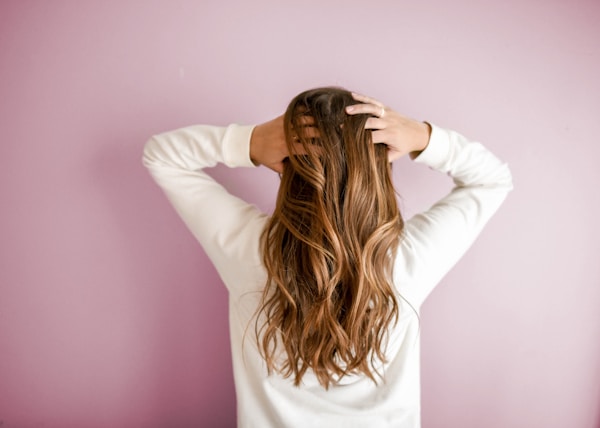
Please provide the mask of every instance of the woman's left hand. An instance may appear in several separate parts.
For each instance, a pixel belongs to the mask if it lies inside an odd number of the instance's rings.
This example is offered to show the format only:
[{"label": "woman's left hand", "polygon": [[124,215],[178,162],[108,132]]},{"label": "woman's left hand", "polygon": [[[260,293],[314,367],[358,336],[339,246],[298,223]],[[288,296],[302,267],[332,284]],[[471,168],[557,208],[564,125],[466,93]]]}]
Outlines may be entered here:
[{"label": "woman's left hand", "polygon": [[400,114],[382,103],[372,98],[366,96],[353,93],[353,98],[361,103],[346,107],[346,112],[351,115],[360,114],[369,114],[377,117],[371,117],[366,121],[365,128],[373,130],[372,135],[373,143],[378,144],[387,144],[389,152],[388,157],[390,162],[395,160],[406,154],[410,154],[412,158],[416,157],[422,151],[427,147],[431,131],[430,125],[424,122],[420,122],[409,118]]}]

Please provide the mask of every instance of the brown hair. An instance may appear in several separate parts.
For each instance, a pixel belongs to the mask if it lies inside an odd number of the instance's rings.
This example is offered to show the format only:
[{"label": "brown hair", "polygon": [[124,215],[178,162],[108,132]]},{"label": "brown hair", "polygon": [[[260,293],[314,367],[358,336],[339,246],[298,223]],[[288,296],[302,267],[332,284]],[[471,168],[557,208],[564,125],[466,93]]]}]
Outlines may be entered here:
[{"label": "brown hair", "polygon": [[345,106],[356,104],[350,92],[339,88],[318,88],[301,93],[291,101],[284,118],[285,133],[290,156],[285,161],[275,209],[263,233],[262,240],[264,262],[268,276],[257,319],[256,331],[259,348],[266,362],[269,373],[276,371],[286,377],[292,377],[298,386],[307,370],[312,369],[320,384],[327,388],[345,375],[363,373],[377,384],[375,360],[385,361],[385,343],[389,327],[397,321],[399,309],[392,279],[392,268],[398,241],[403,229],[403,221],[398,208],[385,145],[372,143],[370,130],[364,130],[369,115],[347,115]]}]

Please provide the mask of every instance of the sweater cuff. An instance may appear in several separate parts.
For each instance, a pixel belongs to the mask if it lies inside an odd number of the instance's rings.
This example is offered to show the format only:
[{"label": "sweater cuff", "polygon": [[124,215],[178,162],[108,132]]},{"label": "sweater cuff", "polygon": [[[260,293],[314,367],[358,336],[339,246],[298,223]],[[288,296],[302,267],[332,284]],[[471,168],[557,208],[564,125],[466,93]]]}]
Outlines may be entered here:
[{"label": "sweater cuff", "polygon": [[223,144],[223,157],[225,165],[229,167],[256,167],[250,158],[250,140],[254,125],[242,125],[232,124],[227,127],[224,137]]},{"label": "sweater cuff", "polygon": [[431,133],[428,145],[414,160],[415,162],[424,164],[434,169],[441,169],[448,158],[449,150],[450,147],[448,134],[445,130],[435,125],[428,122],[431,127]]}]

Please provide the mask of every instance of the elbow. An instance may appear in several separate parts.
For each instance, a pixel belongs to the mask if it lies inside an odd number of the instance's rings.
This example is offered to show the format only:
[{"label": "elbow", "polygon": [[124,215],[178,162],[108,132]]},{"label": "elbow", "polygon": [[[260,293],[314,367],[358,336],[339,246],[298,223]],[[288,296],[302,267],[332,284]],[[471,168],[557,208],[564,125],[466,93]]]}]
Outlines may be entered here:
[{"label": "elbow", "polygon": [[499,194],[505,195],[511,192],[514,187],[512,174],[510,169],[506,163],[497,165],[495,169],[490,174],[485,181],[481,183],[481,186]]},{"label": "elbow", "polygon": [[144,166],[148,167],[156,163],[158,156],[157,156],[160,146],[159,142],[156,136],[152,136],[144,145],[143,149],[142,158],[142,162]]}]

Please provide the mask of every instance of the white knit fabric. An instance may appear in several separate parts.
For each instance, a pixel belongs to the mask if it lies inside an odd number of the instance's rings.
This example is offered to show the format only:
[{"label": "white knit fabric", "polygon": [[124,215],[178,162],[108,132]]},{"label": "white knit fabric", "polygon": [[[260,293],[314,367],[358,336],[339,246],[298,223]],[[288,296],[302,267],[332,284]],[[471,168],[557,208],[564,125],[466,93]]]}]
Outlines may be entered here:
[{"label": "white knit fabric", "polygon": [[230,167],[254,167],[248,155],[252,127],[235,125],[220,127],[198,125],[169,132],[152,137],[145,146],[143,161],[176,210],[213,262],[229,292],[230,333],[237,401],[239,427],[344,427],[391,427],[414,428],[420,426],[419,333],[417,311],[432,289],[465,252],[513,187],[509,168],[480,144],[468,141],[459,134],[433,125],[429,146],[414,160],[453,177],[455,188],[430,209],[407,220],[394,267],[394,282],[400,295],[400,319],[390,336],[387,352],[388,362],[383,368],[384,380],[377,385],[362,376],[346,377],[327,390],[321,387],[312,372],[305,376],[301,387],[294,387],[292,381],[275,374],[268,376],[254,338],[254,316],[266,278],[259,249],[259,238],[268,217],[254,206],[230,194],[202,170],[221,162]]}]

